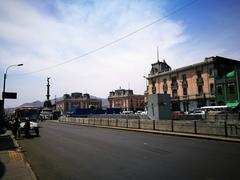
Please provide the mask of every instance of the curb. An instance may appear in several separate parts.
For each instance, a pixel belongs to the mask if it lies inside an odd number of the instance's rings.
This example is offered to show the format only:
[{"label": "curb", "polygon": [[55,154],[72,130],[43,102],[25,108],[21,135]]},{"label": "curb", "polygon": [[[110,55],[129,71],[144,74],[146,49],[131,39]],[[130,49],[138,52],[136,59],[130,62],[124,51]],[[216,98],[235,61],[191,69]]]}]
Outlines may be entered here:
[{"label": "curb", "polygon": [[[139,132],[149,133],[163,135],[178,136],[192,138],[204,139],[213,140],[229,142],[236,143],[240,143],[240,139],[216,136],[203,135],[197,134],[184,133],[174,132],[162,131],[139,129],[134,129],[121,127],[105,126],[95,125],[85,124],[71,123],[65,122],[61,122],[59,121],[58,123],[74,125],[83,126],[92,127],[101,128],[114,129],[119,130],[123,130]],[[53,122],[56,123],[58,122]]]},{"label": "curb", "polygon": [[38,179],[33,170],[32,169],[32,168],[30,164],[27,160],[27,159],[24,154],[21,150],[21,148],[17,141],[14,137],[12,133],[10,133],[10,135],[12,139],[15,146],[17,152],[20,153],[21,153],[21,154],[26,165],[28,171],[30,175],[32,180],[38,180]]}]

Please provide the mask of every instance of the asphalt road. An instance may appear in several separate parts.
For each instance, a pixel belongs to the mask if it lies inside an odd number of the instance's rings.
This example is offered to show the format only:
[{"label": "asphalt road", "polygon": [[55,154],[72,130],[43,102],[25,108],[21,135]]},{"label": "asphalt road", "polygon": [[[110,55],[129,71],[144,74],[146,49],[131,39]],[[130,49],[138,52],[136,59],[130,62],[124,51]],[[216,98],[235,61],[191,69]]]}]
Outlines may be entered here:
[{"label": "asphalt road", "polygon": [[221,179],[240,179],[239,169],[240,157],[240,144],[209,140],[187,138],[143,133],[90,127],[78,126],[49,122],[43,122],[40,131],[41,137],[19,140],[20,145],[38,178],[41,180],[52,179],[77,179],[86,180],[90,179],[105,180],[110,179],[114,180],[121,179],[158,179],[202,179],[206,180]]}]

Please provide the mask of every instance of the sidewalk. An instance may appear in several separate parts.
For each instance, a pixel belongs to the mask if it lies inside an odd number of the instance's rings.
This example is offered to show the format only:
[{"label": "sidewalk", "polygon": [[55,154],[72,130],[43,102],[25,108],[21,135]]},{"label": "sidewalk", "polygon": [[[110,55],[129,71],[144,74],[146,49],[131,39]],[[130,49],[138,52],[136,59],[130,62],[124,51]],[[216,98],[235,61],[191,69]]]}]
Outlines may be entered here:
[{"label": "sidewalk", "polygon": [[8,130],[4,133],[0,134],[0,179],[5,180],[10,180],[14,179],[23,180],[35,180],[37,179],[30,167],[28,163],[24,160],[24,156],[21,152],[16,140],[14,139],[11,131]]}]

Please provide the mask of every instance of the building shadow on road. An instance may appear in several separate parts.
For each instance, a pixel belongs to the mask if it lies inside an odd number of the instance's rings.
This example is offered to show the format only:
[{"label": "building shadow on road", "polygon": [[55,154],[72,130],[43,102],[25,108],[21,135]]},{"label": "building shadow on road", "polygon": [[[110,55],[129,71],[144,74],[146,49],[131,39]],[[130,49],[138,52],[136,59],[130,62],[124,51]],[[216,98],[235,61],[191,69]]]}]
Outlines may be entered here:
[{"label": "building shadow on road", "polygon": [[0,154],[1,152],[0,159],[0,179],[2,179],[2,178],[6,172],[6,168],[4,164],[5,160],[6,162],[5,155],[3,154],[7,153],[3,151],[14,150],[16,149],[16,147],[13,141],[13,140],[10,135],[1,135],[0,138]]},{"label": "building shadow on road", "polygon": [[15,149],[16,147],[13,141],[13,140],[10,135],[4,135],[0,136],[0,145],[1,143],[0,147],[0,151],[11,150]]},{"label": "building shadow on road", "polygon": [[0,161],[0,179],[3,177],[6,171],[5,165]]},{"label": "building shadow on road", "polygon": [[39,138],[41,136],[39,135],[40,136],[35,135],[31,135],[27,136],[26,135],[22,135],[22,136],[17,138],[17,140],[31,139],[35,138]]}]

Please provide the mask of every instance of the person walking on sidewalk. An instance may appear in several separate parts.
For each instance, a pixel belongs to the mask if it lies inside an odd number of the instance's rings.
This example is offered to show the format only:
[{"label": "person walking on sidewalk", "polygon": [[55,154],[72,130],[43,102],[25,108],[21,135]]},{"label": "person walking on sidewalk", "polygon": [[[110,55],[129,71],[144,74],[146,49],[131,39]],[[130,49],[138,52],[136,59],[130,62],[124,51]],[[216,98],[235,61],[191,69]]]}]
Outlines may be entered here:
[{"label": "person walking on sidewalk", "polygon": [[26,137],[30,137],[30,131],[29,133],[30,129],[30,121],[28,120],[26,120],[26,122],[24,126],[25,136]]},{"label": "person walking on sidewalk", "polygon": [[20,122],[18,118],[15,118],[14,122],[12,126],[12,132],[16,140],[18,137],[20,137],[20,131],[19,133],[20,129]]}]

